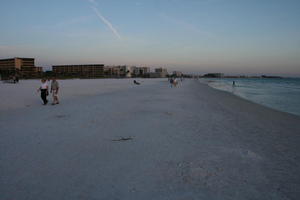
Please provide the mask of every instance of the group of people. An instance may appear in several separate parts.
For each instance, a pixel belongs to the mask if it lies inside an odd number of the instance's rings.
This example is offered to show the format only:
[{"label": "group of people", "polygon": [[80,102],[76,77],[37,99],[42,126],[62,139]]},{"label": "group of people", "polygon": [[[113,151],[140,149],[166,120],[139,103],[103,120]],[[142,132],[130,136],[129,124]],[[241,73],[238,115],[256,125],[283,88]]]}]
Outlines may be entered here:
[{"label": "group of people", "polygon": [[14,76],[12,77],[13,83],[18,83],[19,81],[19,77],[18,76]]},{"label": "group of people", "polygon": [[49,78],[48,81],[46,79],[42,79],[41,81],[41,85],[38,90],[41,94],[41,99],[43,100],[43,104],[46,105],[47,105],[48,102],[47,97],[49,94],[49,88],[52,95],[53,100],[52,105],[54,105],[59,104],[58,95],[59,88],[59,84],[56,78],[52,78],[51,84]]}]

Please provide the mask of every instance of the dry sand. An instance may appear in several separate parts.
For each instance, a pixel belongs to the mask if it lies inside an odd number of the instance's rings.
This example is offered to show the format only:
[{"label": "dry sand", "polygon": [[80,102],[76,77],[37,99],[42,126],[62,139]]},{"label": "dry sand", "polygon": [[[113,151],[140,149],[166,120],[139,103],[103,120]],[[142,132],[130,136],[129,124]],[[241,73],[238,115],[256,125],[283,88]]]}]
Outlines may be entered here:
[{"label": "dry sand", "polygon": [[70,80],[60,81],[62,87],[61,104],[54,106],[43,106],[35,91],[38,81],[21,81],[20,85],[12,85],[0,84],[0,199],[7,200],[29,200],[126,199],[146,199],[195,200],[203,199],[218,200],[235,199],[239,200],[248,199],[300,199],[300,117],[273,110],[253,103],[227,93],[213,89],[194,80],[186,80],[176,88],[171,88],[165,79],[144,79],[142,85],[136,87],[129,78],[121,80]]}]

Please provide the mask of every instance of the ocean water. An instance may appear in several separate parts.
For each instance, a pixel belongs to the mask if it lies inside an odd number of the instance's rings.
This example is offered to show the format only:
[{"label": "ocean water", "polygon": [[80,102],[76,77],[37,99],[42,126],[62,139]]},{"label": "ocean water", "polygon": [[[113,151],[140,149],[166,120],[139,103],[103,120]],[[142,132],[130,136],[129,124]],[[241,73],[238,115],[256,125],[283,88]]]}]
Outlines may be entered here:
[{"label": "ocean water", "polygon": [[[208,83],[211,87],[229,92],[241,97],[259,104],[261,104],[274,109],[294,114],[300,116],[300,78],[284,78],[280,79],[272,78],[242,78],[234,79],[230,78],[210,79],[205,78],[200,80]],[[235,81],[235,86],[232,85],[233,81]]]}]

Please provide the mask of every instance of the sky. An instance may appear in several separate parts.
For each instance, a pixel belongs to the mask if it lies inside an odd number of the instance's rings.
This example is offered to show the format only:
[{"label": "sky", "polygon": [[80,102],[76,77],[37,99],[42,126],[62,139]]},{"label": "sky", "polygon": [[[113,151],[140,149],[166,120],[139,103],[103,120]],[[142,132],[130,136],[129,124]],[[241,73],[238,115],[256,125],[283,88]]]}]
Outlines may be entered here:
[{"label": "sky", "polygon": [[187,73],[207,73],[220,72],[229,75],[245,74],[254,75],[266,74],[275,75],[300,76],[300,0],[294,0],[50,0],[0,0],[0,58],[17,57],[32,57],[36,59],[36,65],[49,69],[52,65],[67,64],[84,64],[101,63],[107,65],[131,65],[155,67],[167,67],[169,71],[178,70]]}]

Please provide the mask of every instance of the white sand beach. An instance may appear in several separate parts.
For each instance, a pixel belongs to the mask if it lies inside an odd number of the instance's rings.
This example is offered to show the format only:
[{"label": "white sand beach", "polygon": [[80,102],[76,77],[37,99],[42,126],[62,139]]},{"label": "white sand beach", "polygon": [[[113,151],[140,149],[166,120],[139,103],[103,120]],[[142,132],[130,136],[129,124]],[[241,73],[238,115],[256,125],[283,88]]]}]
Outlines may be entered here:
[{"label": "white sand beach", "polygon": [[201,199],[218,200],[269,199],[300,200],[300,117],[270,109],[245,100],[228,93],[216,90],[196,80],[185,80],[176,88],[170,88],[166,79],[138,79],[142,84],[138,86],[133,84],[133,79],[99,79],[97,80],[59,80],[61,90],[59,95],[61,104],[53,106],[49,105],[43,106],[36,90],[41,82],[37,80],[23,80],[18,84],[0,84],[0,200],[69,200],[120,199],[124,200],[143,199],[197,200]]}]

